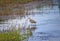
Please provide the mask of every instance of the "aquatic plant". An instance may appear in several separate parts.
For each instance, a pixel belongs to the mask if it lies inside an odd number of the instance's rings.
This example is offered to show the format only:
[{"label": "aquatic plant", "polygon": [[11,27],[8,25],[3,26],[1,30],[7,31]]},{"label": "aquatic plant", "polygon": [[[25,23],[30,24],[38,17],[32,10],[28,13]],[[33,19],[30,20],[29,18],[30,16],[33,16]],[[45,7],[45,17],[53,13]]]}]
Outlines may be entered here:
[{"label": "aquatic plant", "polygon": [[19,38],[20,36],[18,32],[19,31],[16,31],[12,32],[8,32],[0,33],[0,41],[20,41],[22,39]]},{"label": "aquatic plant", "polygon": [[20,33],[22,32],[19,32],[20,28],[19,29],[19,30],[14,29],[14,31],[9,31],[0,33],[0,41],[21,41],[32,35],[32,32],[30,30],[26,30],[25,33],[21,34]]}]

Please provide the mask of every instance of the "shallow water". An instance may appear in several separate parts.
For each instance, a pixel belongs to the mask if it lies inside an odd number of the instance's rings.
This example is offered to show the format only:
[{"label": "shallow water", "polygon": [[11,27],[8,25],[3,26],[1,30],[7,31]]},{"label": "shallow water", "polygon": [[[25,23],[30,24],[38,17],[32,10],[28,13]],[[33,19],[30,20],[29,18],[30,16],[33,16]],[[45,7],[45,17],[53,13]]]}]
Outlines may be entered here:
[{"label": "shallow water", "polygon": [[33,30],[33,35],[27,40],[30,41],[60,41],[60,17],[59,19],[60,15],[58,6],[53,6],[53,8],[48,7],[44,7],[40,9],[34,9],[34,11],[38,11],[42,12],[42,14],[38,13],[34,15],[30,15],[29,17],[30,17],[36,21],[37,23],[36,24],[36,28],[37,28],[34,32]]}]

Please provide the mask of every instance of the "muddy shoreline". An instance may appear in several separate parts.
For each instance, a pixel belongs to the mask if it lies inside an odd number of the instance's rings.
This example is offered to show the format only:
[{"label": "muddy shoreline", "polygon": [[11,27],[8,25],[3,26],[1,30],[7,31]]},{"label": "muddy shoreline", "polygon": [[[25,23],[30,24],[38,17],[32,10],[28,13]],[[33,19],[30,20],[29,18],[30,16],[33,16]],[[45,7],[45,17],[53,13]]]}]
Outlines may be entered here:
[{"label": "muddy shoreline", "polygon": [[[19,5],[19,4],[10,8],[11,7],[3,9],[2,13],[0,9],[0,19],[6,20],[5,19],[13,18],[13,19],[17,17],[15,16],[23,16],[27,15],[29,10],[36,8],[38,6],[39,2],[36,1],[32,2],[31,2],[27,4],[21,5]],[[9,9],[7,11],[4,9]]]},{"label": "muddy shoreline", "polygon": [[[0,10],[0,20],[2,19],[2,20],[5,20],[5,19],[10,19],[10,18],[15,19],[17,16],[25,16],[25,15],[28,15],[28,12],[29,10],[37,8],[38,6],[41,6],[41,7],[45,5],[45,6],[49,6],[49,4],[47,4],[49,2],[47,1],[47,3],[45,1],[43,2],[43,1],[33,1],[25,4],[14,4],[14,5],[10,5],[11,6],[5,7],[2,10]],[[43,3],[44,5],[41,5]],[[45,2],[45,3],[44,2]]]}]

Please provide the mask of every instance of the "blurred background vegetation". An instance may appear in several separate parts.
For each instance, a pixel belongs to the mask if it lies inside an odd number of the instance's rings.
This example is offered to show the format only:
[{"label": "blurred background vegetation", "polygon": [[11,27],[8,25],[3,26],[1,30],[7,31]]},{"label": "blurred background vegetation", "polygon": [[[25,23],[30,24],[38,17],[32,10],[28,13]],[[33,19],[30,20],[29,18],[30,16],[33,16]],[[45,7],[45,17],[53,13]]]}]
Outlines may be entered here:
[{"label": "blurred background vegetation", "polygon": [[19,2],[20,3],[25,3],[33,1],[31,0],[0,0],[0,4],[9,3],[15,3]]}]

